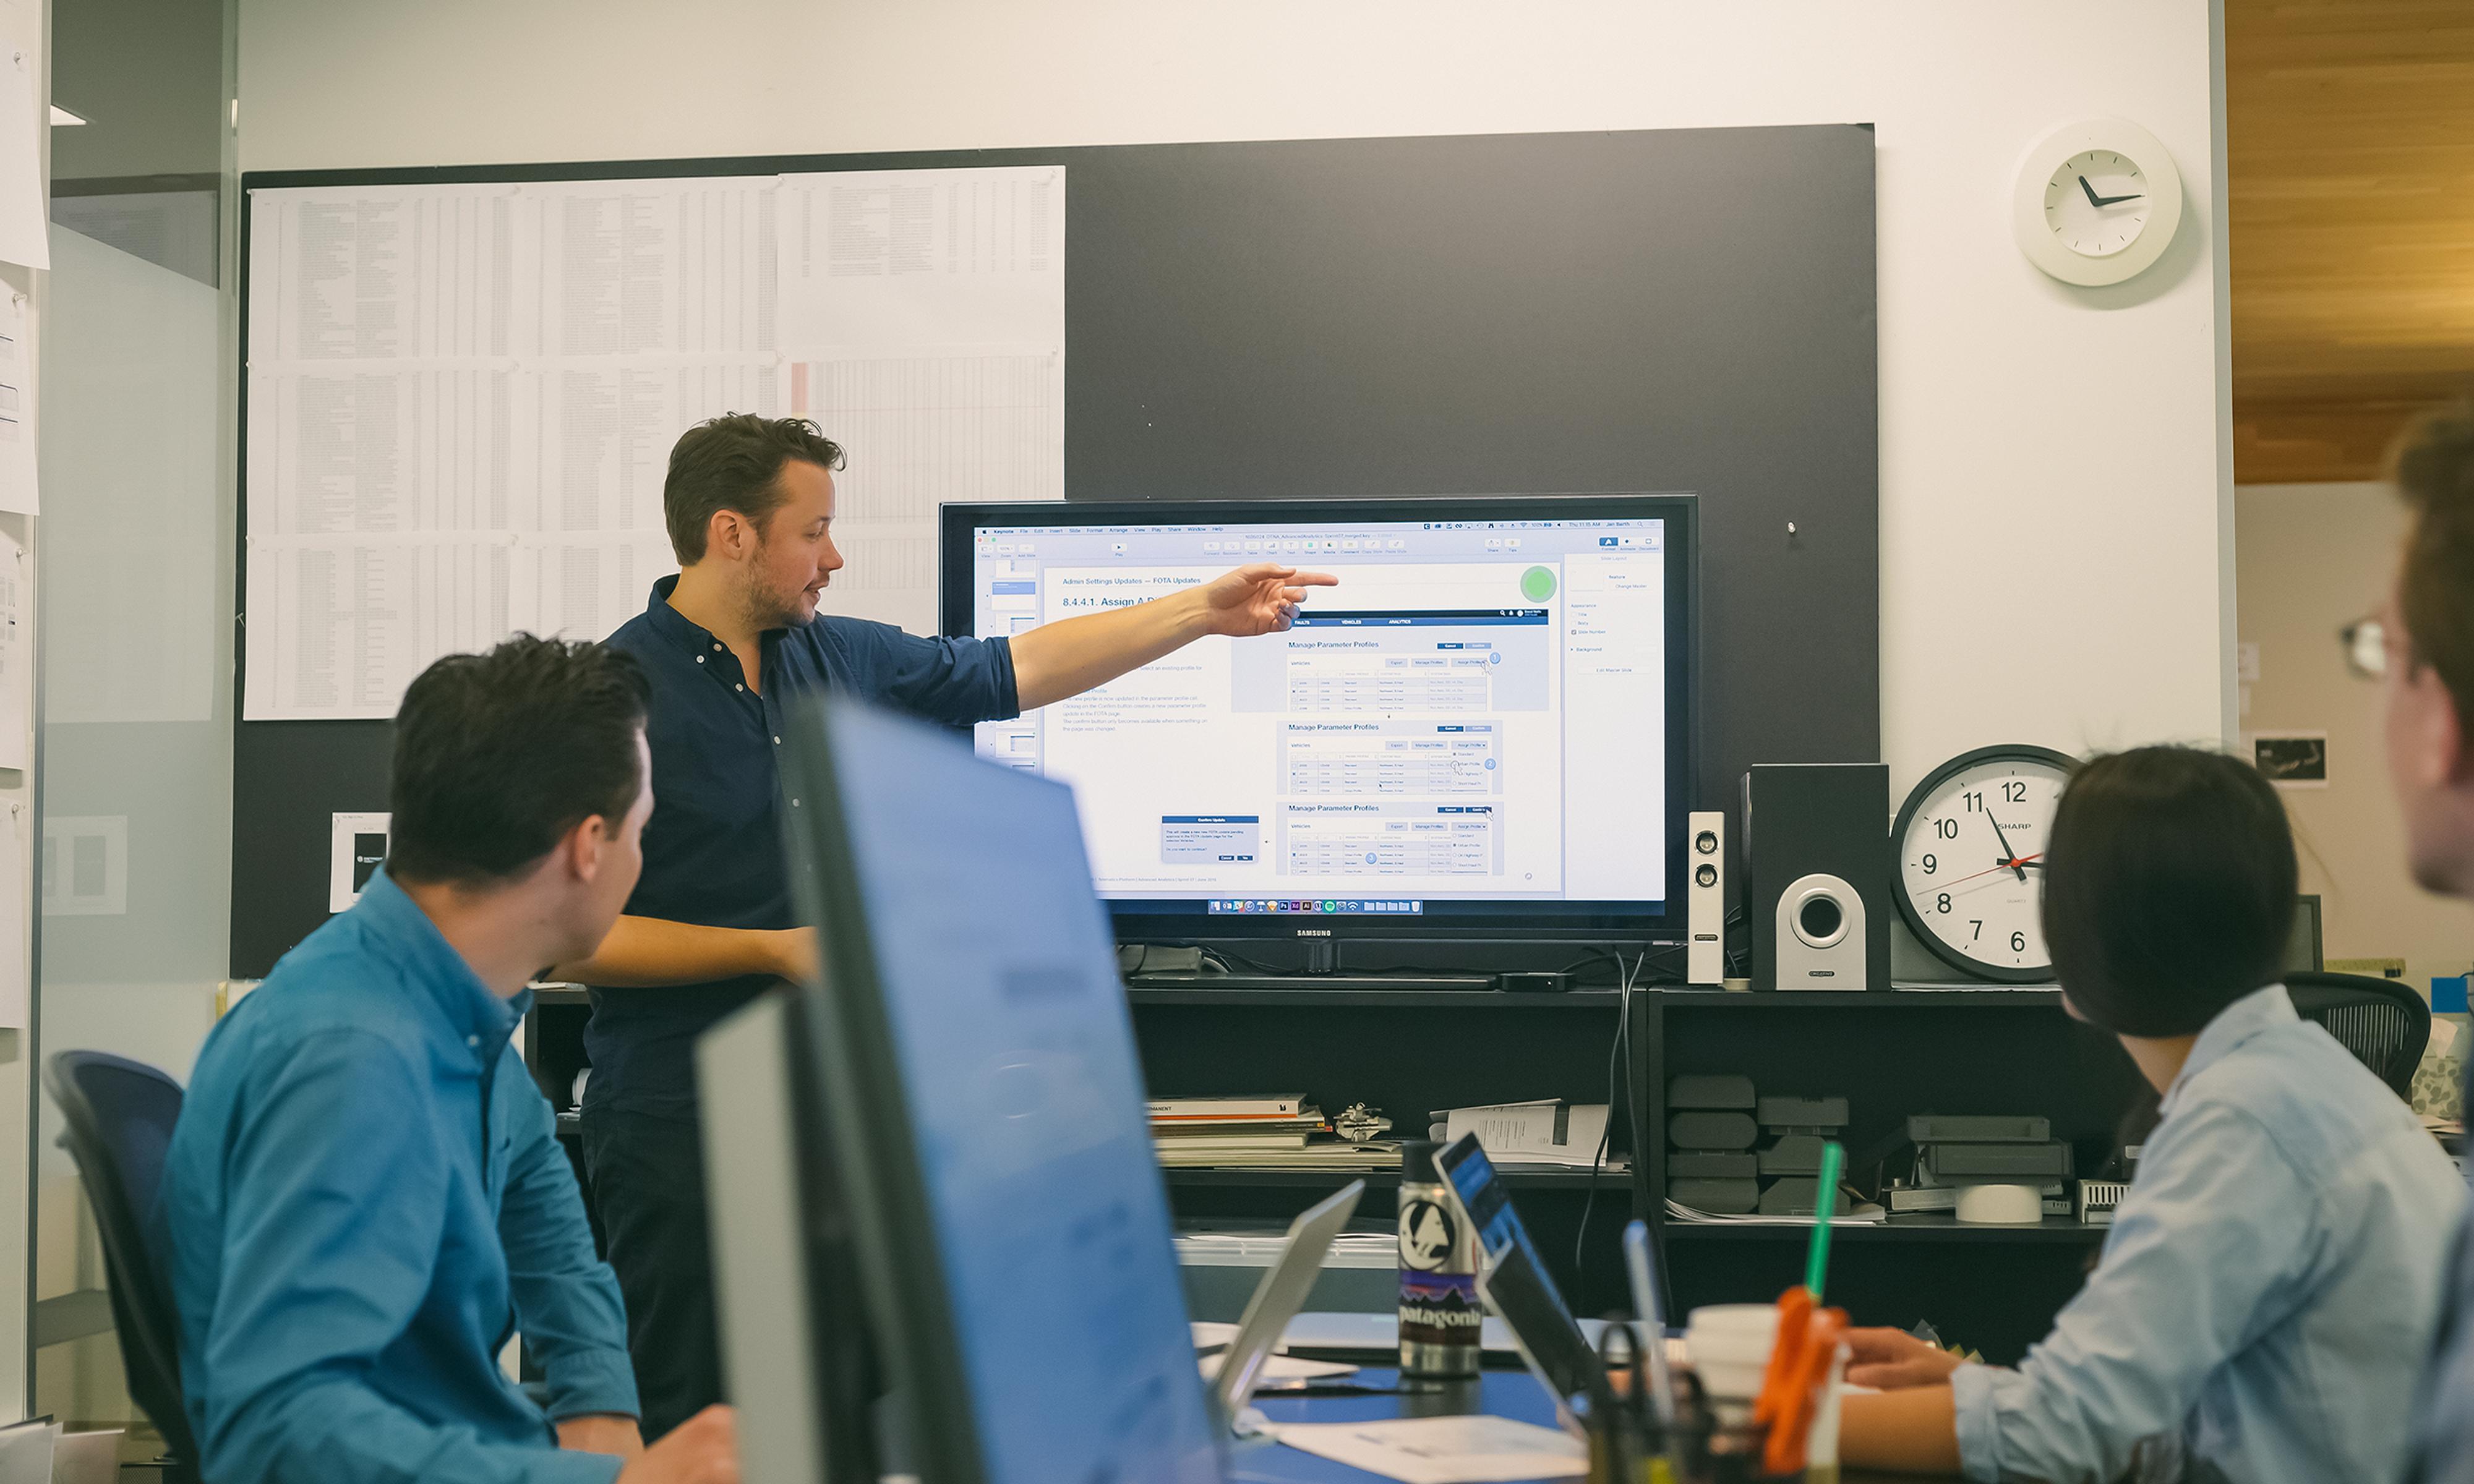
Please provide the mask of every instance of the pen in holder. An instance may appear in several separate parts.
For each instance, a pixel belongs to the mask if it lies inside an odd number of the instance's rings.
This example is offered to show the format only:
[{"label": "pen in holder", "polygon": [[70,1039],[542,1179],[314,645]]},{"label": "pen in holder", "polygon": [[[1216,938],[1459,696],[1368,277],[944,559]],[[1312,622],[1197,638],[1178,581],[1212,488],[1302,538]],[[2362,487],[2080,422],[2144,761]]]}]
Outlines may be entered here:
[{"label": "pen in holder", "polygon": [[1640,1390],[1647,1367],[1637,1363],[1646,1357],[1637,1331],[1629,1326],[1611,1324],[1599,1346],[1616,1399],[1615,1404],[1585,1413],[1589,1448],[1589,1484],[1754,1484],[1765,1477],[1760,1465],[1768,1428],[1758,1424],[1722,1418],[1711,1406],[1697,1377],[1687,1371],[1675,1374],[1672,1417],[1664,1422]]}]

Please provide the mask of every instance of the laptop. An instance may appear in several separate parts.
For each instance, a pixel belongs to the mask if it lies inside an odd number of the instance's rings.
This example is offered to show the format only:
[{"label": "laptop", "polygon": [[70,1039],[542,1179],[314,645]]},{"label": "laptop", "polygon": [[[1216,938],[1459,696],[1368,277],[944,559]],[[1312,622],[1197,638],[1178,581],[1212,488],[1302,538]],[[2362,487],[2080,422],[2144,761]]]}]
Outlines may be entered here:
[{"label": "laptop", "polygon": [[1436,1155],[1447,1201],[1476,1233],[1480,1252],[1479,1291],[1491,1308],[1503,1320],[1524,1363],[1555,1398],[1559,1414],[1568,1429],[1580,1425],[1567,1401],[1575,1396],[1587,1396],[1593,1411],[1612,1406],[1614,1398],[1599,1356],[1548,1275],[1543,1256],[1522,1223],[1497,1172],[1473,1135],[1466,1135]]},{"label": "laptop", "polygon": [[1350,1184],[1298,1215],[1290,1226],[1280,1257],[1256,1284],[1233,1337],[1223,1352],[1210,1394],[1222,1424],[1232,1426],[1259,1384],[1266,1362],[1320,1276],[1323,1257],[1355,1211],[1366,1186],[1361,1179]]}]

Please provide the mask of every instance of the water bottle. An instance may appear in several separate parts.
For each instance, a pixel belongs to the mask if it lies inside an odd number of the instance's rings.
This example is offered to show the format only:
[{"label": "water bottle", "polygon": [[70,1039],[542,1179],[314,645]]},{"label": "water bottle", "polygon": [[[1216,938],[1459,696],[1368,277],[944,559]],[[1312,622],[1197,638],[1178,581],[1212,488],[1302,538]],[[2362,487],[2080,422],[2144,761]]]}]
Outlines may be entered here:
[{"label": "water bottle", "polygon": [[1476,1236],[1447,1199],[1435,1162],[1436,1143],[1409,1140],[1402,1145],[1402,1179],[1398,1192],[1398,1329],[1400,1369],[1404,1376],[1427,1381],[1475,1377],[1480,1371],[1483,1306],[1475,1286],[1478,1266]]}]

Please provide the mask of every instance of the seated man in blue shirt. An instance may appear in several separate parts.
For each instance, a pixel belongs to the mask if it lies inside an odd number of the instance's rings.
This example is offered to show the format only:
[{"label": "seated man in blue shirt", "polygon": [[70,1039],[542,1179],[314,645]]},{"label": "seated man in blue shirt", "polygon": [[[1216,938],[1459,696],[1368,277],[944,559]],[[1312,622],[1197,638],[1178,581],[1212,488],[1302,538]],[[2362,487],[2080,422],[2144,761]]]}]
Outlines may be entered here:
[{"label": "seated man in blue shirt", "polygon": [[[646,685],[632,660],[605,649],[519,636],[486,655],[444,658],[411,683],[396,722],[390,857],[354,906],[309,936],[211,1033],[201,1054],[166,1159],[158,1220],[180,1320],[184,1403],[210,1484],[346,1484],[426,1480],[473,1484],[736,1484],[731,1415],[715,1407],[647,1451],[640,1443],[618,1288],[595,1250],[550,1110],[511,1042],[534,973],[598,942],[639,877],[642,828],[654,804],[643,728]],[[548,1381],[547,1412],[503,1375],[497,1356],[518,1332]]]},{"label": "seated man in blue shirt", "polygon": [[927,638],[885,624],[819,613],[819,596],[844,562],[832,535],[842,449],[804,419],[728,415],[690,429],[674,446],[664,489],[665,519],[682,572],[654,584],[645,609],[608,640],[639,659],[653,686],[648,736],[662,798],[644,833],[644,874],[618,925],[589,961],[562,967],[559,975],[594,986],[586,1046],[593,1066],[583,1100],[583,1148],[610,1257],[624,1290],[647,1437],[721,1398],[692,1060],[694,1038],[771,984],[813,972],[813,935],[797,927],[779,814],[800,806],[778,784],[786,707],[801,691],[837,690],[955,727],[1014,715],[1094,688],[1206,635],[1249,636],[1283,631],[1309,588],[1335,579],[1261,562],[1146,603],[1067,618],[1006,638]]},{"label": "seated man in blue shirt", "polygon": [[1963,1473],[1977,1480],[2220,1477],[2262,1484],[2394,1480],[2406,1467],[2410,1400],[2436,1319],[2440,1261],[2463,1203],[2462,1184],[2408,1106],[2320,1027],[2300,1019],[2275,976],[2295,907],[2297,861],[2282,802],[2261,773],[2230,756],[2153,747],[2091,761],[2068,783],[2050,832],[2043,916],[2056,971],[2074,1014],[2115,1033],[2164,1101],[2095,1273],[2015,1370],[1968,1364],[1899,1330],[1855,1330],[1851,1382],[1892,1389],[1845,1399],[1840,1453],[1846,1465]]}]

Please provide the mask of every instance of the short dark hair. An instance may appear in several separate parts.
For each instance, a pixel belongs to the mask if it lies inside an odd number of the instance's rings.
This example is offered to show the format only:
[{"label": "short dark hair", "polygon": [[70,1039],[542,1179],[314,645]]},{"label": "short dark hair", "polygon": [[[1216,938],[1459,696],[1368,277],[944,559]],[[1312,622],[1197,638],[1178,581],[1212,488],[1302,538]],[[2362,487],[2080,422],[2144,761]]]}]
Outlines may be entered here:
[{"label": "short dark hair", "polygon": [[2450,693],[2462,723],[2474,727],[2474,399],[2422,416],[2401,437],[2391,460],[2390,477],[2414,517],[2405,547],[2398,582],[2399,604],[2411,663],[2431,665]]},{"label": "short dark hair", "polygon": [[635,804],[642,783],[638,738],[645,723],[650,688],[632,656],[594,643],[570,643],[520,634],[484,654],[450,655],[432,663],[408,686],[396,719],[390,796],[392,814],[386,869],[400,880],[481,885],[507,879],[546,854],[579,822],[599,814],[613,830]]},{"label": "short dark hair", "polygon": [[778,479],[786,463],[797,458],[830,470],[842,467],[845,451],[810,419],[798,417],[772,419],[733,412],[695,425],[680,437],[670,455],[664,490],[665,520],[676,556],[682,564],[691,564],[704,557],[711,517],[721,510],[736,510],[760,527],[785,500]]},{"label": "short dark hair", "polygon": [[2067,782],[2049,833],[2042,921],[2056,975],[2073,1004],[2093,1023],[2118,1033],[2148,1038],[2195,1034],[2222,1009],[2277,978],[2297,905],[2298,868],[2291,828],[2275,789],[2254,767],[2219,753],[2160,745],[2097,757],[2078,768]]}]

